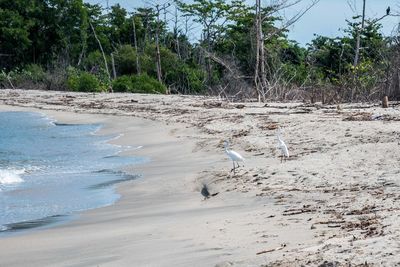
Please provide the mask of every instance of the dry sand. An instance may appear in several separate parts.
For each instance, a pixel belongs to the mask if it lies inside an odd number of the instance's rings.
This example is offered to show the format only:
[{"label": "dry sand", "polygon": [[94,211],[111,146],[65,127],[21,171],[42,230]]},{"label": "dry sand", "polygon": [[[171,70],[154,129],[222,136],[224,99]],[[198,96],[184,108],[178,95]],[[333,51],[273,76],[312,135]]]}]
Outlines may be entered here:
[{"label": "dry sand", "polygon": [[[43,112],[60,121],[78,123],[99,122],[106,126],[100,133],[122,133],[121,137],[113,142],[134,147],[143,146],[128,153],[152,158],[149,164],[131,166],[125,171],[144,174],[142,178],[118,185],[118,190],[123,197],[114,205],[84,212],[75,220],[49,229],[32,231],[0,239],[0,266],[263,266],[393,266],[400,264],[399,193],[399,161],[400,112],[396,105],[384,110],[373,104],[361,104],[334,106],[298,103],[230,103],[207,97],[122,94],[89,94],[41,91],[0,90],[0,110],[27,110]],[[246,159],[245,166],[234,175],[230,172],[231,164],[224,154],[222,140],[230,139],[234,150],[240,152]],[[292,155],[287,162],[280,163],[275,134],[278,126],[284,129],[283,137]],[[208,184],[212,192],[220,192],[217,196],[204,200],[199,191],[203,182]]]}]

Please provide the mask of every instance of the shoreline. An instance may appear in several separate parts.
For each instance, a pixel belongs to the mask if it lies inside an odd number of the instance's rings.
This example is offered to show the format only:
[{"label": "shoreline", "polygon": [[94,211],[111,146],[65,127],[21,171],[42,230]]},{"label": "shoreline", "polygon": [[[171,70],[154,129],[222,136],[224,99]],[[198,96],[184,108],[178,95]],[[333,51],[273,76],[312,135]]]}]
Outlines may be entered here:
[{"label": "shoreline", "polygon": [[[83,209],[79,209],[71,212],[57,213],[41,217],[24,220],[16,221],[2,225],[0,232],[0,238],[26,234],[30,231],[38,231],[51,228],[64,223],[68,223],[77,218],[81,214],[89,210],[111,206],[115,204],[121,196],[118,193],[118,198],[109,201],[109,203],[105,203]],[[94,172],[111,172],[115,174],[116,178],[103,182],[99,181],[87,187],[86,190],[100,189],[107,187],[114,187],[113,192],[117,195],[116,186],[121,183],[131,181],[139,178],[142,175],[138,173],[131,173],[123,172],[124,167],[120,166],[113,169],[102,169],[94,170]],[[60,122],[56,120],[54,116],[50,117],[47,113],[34,109],[27,110],[22,108],[9,108],[4,106],[0,106],[0,112],[8,112],[17,111],[37,114],[44,117],[56,126],[65,126],[90,125],[89,121],[86,123],[79,123],[79,124]],[[131,151],[131,161],[130,166],[135,166],[148,161],[148,159],[135,157],[133,151],[138,148],[131,148],[127,146],[119,145],[115,145],[116,153],[106,157],[124,157],[120,154],[126,151]],[[98,142],[103,143],[107,143],[111,145],[111,142],[117,143],[121,135],[116,135],[106,136],[100,132],[106,126],[102,124],[92,124],[97,128],[90,133],[90,135],[104,136],[106,139]]]},{"label": "shoreline", "polygon": [[[176,129],[158,122],[149,121],[136,118],[130,118],[130,122],[127,123],[127,117],[121,116],[117,118],[114,116],[86,114],[77,114],[65,112],[18,107],[0,106],[1,111],[24,111],[39,112],[61,123],[100,123],[104,125],[96,134],[105,135],[117,134],[120,136],[109,141],[110,143],[118,145],[129,145],[134,148],[129,151],[123,150],[122,154],[148,155],[153,154],[149,163],[140,164],[124,170],[128,173],[143,173],[142,177],[131,181],[123,182],[115,187],[120,197],[118,201],[109,206],[92,209],[74,214],[74,220],[69,220],[64,224],[59,224],[42,229],[36,229],[15,235],[2,237],[0,241],[0,263],[9,266],[22,266],[29,261],[32,266],[49,266],[53,264],[47,260],[40,260],[46,254],[48,258],[59,248],[58,242],[68,242],[63,240],[72,238],[75,234],[74,247],[85,246],[85,240],[79,240],[81,236],[81,231],[85,232],[89,230],[86,225],[97,224],[100,228],[117,227],[106,223],[99,223],[98,220],[116,220],[106,214],[117,212],[131,208],[126,206],[137,205],[136,209],[140,210],[146,216],[150,209],[146,207],[146,200],[142,195],[153,194],[153,188],[157,194],[149,197],[153,202],[150,206],[161,205],[154,200],[159,198],[163,202],[168,200],[176,202],[175,196],[167,196],[174,192],[181,198],[190,195],[189,201],[202,199],[200,193],[192,192],[191,185],[188,192],[182,190],[178,180],[166,185],[170,188],[159,188],[163,185],[151,185],[160,181],[160,176],[167,172],[167,176],[176,176],[186,179],[182,173],[178,175],[175,166],[170,171],[163,161],[163,156],[159,153],[163,151],[171,156],[181,154],[179,150],[186,150],[186,153],[190,153],[190,149],[177,149],[176,142],[183,147],[190,147],[191,143],[185,140],[185,145],[181,144],[179,140],[169,135],[168,131],[176,131]],[[71,261],[69,253],[65,252],[66,259],[57,258],[57,264],[64,265],[76,264],[83,266],[94,264],[91,260],[80,258]],[[147,261],[154,261],[154,255],[147,255],[144,251],[149,251],[154,244],[152,244],[127,262],[133,262],[142,261],[142,265],[147,265]],[[42,243],[45,239],[47,243],[50,235],[56,242],[44,245],[40,250],[42,255],[36,255],[37,247],[32,250],[29,244],[26,248],[23,244]],[[125,266],[127,254],[121,258],[121,263],[117,260],[112,262],[109,266]],[[179,242],[166,239],[162,249],[167,249],[172,243]],[[14,247],[14,245],[24,252],[23,258],[20,251],[13,252],[6,248]],[[95,250],[95,254],[107,254],[106,249],[101,253],[101,246]],[[164,258],[154,265],[168,265]],[[132,192],[141,193],[142,197],[131,197]],[[190,169],[196,169],[191,176],[201,169],[190,165]],[[132,129],[122,130],[126,122]],[[134,143],[133,144],[129,133],[135,133]],[[142,184],[140,192],[136,192],[138,183]],[[63,233],[66,229],[70,232],[66,239]],[[103,239],[101,234],[93,234],[96,238]],[[163,224],[162,214],[157,224]],[[178,199],[185,209],[187,208],[185,203]],[[104,259],[100,259],[98,264],[104,263]],[[136,201],[137,203],[127,204],[127,202]],[[145,256],[141,261],[139,255]],[[144,232],[144,234],[153,235],[152,233]],[[118,248],[119,242],[113,245]],[[78,231],[74,228],[84,228]],[[88,258],[98,258],[93,255]],[[140,145],[141,149],[134,149]],[[158,211],[155,216],[160,216]],[[137,217],[136,213],[131,216]],[[163,130],[159,131],[162,126]]]},{"label": "shoreline", "polygon": [[[400,194],[397,189],[400,185],[397,168],[400,152],[397,148],[400,134],[400,112],[396,105],[384,110],[374,103],[342,104],[338,106],[301,103],[229,103],[216,98],[195,96],[120,94],[88,94],[65,92],[2,90],[0,94],[1,108],[33,109],[52,114],[60,121],[104,123],[103,133],[123,133],[116,143],[129,144],[133,147],[144,145],[134,154],[150,156],[153,161],[133,169],[144,174],[142,178],[119,185],[116,190],[122,197],[115,205],[86,212],[75,221],[63,226],[16,238],[0,239],[0,263],[9,266],[23,266],[29,263],[34,266],[182,266],[319,266],[324,263],[336,266],[366,266],[391,266],[397,263],[399,228],[397,224]],[[234,175],[229,172],[232,166],[223,151],[224,139],[230,139],[234,150],[240,152],[246,159],[245,166]],[[290,158],[284,163],[280,163],[275,133],[278,126],[284,128],[283,136],[289,148]],[[218,195],[205,201],[199,192],[203,181]],[[21,246],[24,254],[12,250]]]}]

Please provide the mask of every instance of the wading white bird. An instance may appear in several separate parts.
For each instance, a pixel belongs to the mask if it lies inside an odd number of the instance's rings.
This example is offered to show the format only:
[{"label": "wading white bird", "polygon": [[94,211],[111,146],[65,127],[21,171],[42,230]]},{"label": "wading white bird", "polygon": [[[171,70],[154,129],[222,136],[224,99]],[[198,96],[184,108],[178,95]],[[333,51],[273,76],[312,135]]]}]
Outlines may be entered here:
[{"label": "wading white bird", "polygon": [[[229,147],[230,143],[227,141],[224,142],[225,153],[229,156],[233,163],[233,169],[230,171],[235,173],[235,169],[239,167],[240,167],[238,162],[244,162],[244,158],[238,153],[235,151],[229,149]],[[235,164],[236,162],[237,166],[236,168]]]},{"label": "wading white bird", "polygon": [[277,134],[278,143],[278,147],[281,152],[281,164],[284,158],[286,160],[289,156],[289,152],[287,147],[285,143],[281,137],[280,134],[281,134],[281,130],[279,127]]}]

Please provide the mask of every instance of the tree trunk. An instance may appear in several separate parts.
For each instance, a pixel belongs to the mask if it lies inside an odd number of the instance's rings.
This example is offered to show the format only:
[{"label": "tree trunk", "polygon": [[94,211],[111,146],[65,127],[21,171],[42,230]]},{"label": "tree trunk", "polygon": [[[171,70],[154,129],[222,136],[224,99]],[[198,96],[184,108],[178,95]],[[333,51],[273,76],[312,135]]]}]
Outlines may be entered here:
[{"label": "tree trunk", "polygon": [[112,66],[113,74],[113,79],[116,79],[116,71],[115,66],[114,55],[115,54],[111,53]]},{"label": "tree trunk", "polygon": [[384,97],[382,101],[382,107],[384,108],[388,108],[388,96],[384,96]]},{"label": "tree trunk", "polygon": [[362,20],[361,29],[358,29],[357,34],[356,40],[356,44],[355,55],[353,65],[356,66],[358,65],[359,61],[361,37],[361,33],[363,32],[365,24],[365,16],[366,0],[363,0],[363,7]]},{"label": "tree trunk", "polygon": [[175,8],[175,12],[174,29],[175,45],[177,56],[178,54],[179,59],[182,59],[180,51],[179,35],[178,26],[178,15],[177,8]]},{"label": "tree trunk", "polygon": [[257,93],[258,101],[261,102],[261,93],[259,79],[260,58],[260,52],[259,54],[260,48],[260,41],[261,37],[259,35],[259,22],[260,4],[260,0],[256,0],[256,20],[255,24],[256,36],[256,59],[254,71],[254,78],[255,88]]},{"label": "tree trunk", "polygon": [[262,88],[261,89],[263,93],[262,95],[263,97],[263,101],[265,101],[265,96],[267,92],[267,84],[265,68],[265,55],[264,38],[262,28],[262,21],[261,6],[259,9],[259,29],[260,45],[259,50],[260,48],[260,76],[261,84]]},{"label": "tree trunk", "polygon": [[94,36],[98,43],[103,56],[105,67],[107,73],[110,86],[110,91],[113,92],[111,81],[111,79],[110,72],[109,72],[107,60],[103,49],[100,40],[98,38],[94,28],[91,22],[89,22],[89,23],[94,34]]},{"label": "tree trunk", "polygon": [[159,82],[162,83],[162,78],[161,61],[159,43],[159,28],[160,18],[159,20],[160,10],[159,5],[156,6],[157,10],[157,17],[156,36],[156,61],[157,73],[157,77]]},{"label": "tree trunk", "polygon": [[264,40],[262,26],[262,22],[263,20],[262,15],[261,0],[256,0],[256,21],[255,25],[256,33],[256,53],[255,78],[255,83],[259,102],[265,101],[265,97],[267,85],[265,66],[265,53]]},{"label": "tree trunk", "polygon": [[134,18],[134,17],[132,18],[133,28],[134,45],[136,53],[136,66],[137,74],[140,75],[140,68],[139,57],[139,53],[137,44],[136,29]]},{"label": "tree trunk", "polygon": [[[212,72],[211,59],[208,57],[206,57],[206,61],[207,77],[207,81],[209,86],[211,87],[212,83]],[[206,51],[209,53],[211,53],[211,41],[210,30],[211,29],[207,28],[206,40],[207,46]]]}]

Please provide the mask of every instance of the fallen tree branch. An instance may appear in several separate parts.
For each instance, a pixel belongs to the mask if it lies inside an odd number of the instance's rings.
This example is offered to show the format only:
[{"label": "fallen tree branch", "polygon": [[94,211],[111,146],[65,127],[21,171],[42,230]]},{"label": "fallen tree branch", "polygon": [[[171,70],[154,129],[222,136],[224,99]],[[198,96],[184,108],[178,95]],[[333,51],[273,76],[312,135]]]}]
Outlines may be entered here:
[{"label": "fallen tree branch", "polygon": [[313,212],[317,211],[315,210],[317,209],[303,208],[301,209],[295,209],[285,210],[282,215],[285,216],[296,215],[304,213]]},{"label": "fallen tree branch", "polygon": [[13,85],[9,76],[9,74],[6,74],[3,70],[2,72],[3,74],[7,79],[13,90],[14,89],[15,89],[14,85]]},{"label": "fallen tree branch", "polygon": [[279,247],[275,248],[261,251],[256,253],[256,255],[258,255],[271,252],[281,250],[286,247],[286,244],[283,244]]}]

